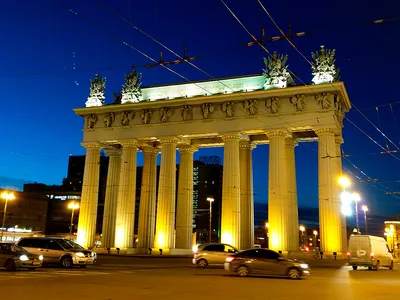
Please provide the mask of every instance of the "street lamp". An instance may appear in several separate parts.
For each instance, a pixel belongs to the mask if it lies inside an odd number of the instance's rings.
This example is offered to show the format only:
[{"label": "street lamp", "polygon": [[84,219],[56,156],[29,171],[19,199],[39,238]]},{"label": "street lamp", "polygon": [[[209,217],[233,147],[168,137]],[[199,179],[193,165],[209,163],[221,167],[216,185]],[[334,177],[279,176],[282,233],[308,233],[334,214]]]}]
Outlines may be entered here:
[{"label": "street lamp", "polygon": [[317,238],[318,232],[319,231],[315,230],[314,229],[313,234],[315,237],[315,248],[317,245]]},{"label": "street lamp", "polygon": [[214,198],[210,197],[209,196],[206,200],[210,202],[210,206],[209,223],[209,243],[213,242],[212,241],[212,203],[214,202]]},{"label": "street lamp", "polygon": [[70,204],[69,202],[68,208],[72,210],[71,217],[70,227],[70,231],[69,236],[70,236],[70,240],[72,240],[72,230],[74,223],[73,225],[74,221],[74,213],[76,209],[79,209],[79,204],[77,203],[71,202]]},{"label": "street lamp", "polygon": [[301,232],[301,245],[304,245],[304,236],[305,226],[301,225],[299,228],[299,229]]},{"label": "street lamp", "polygon": [[6,192],[6,191],[2,193],[0,197],[1,197],[1,199],[5,200],[4,211],[3,215],[2,226],[1,236],[0,243],[3,239],[3,237],[5,228],[5,224],[8,201],[10,200],[14,200],[15,199],[15,195],[11,192]]},{"label": "street lamp", "polygon": [[368,234],[367,220],[367,216],[368,208],[365,204],[364,206],[363,204],[362,209],[364,212],[364,216],[365,230],[365,234]]},{"label": "street lamp", "polygon": [[355,205],[356,222],[356,223],[357,232],[359,233],[359,222],[358,218],[359,220],[358,211],[358,203],[361,199],[360,195],[357,193],[353,193],[352,196],[353,201],[354,199]]}]

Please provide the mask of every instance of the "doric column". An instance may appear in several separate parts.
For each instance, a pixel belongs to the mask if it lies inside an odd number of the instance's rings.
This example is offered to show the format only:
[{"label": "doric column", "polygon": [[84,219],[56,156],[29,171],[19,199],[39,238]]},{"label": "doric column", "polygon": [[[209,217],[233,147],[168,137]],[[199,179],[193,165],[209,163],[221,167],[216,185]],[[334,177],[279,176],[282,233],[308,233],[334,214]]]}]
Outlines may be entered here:
[{"label": "doric column", "polygon": [[[343,175],[342,165],[341,148],[341,144],[343,143],[343,139],[340,135],[335,137],[337,160],[337,165],[338,169],[337,174],[338,177]],[[341,230],[342,240],[342,252],[345,253],[347,252],[347,233],[346,216],[342,214],[341,215],[341,224],[342,232]],[[339,201],[340,203],[340,193],[342,192],[341,188],[339,184],[337,184],[338,188]]]},{"label": "doric column", "polygon": [[120,248],[132,248],[134,244],[134,223],[135,211],[136,189],[136,167],[137,149],[138,145],[136,141],[121,142],[122,150],[122,157],[120,173],[120,183],[118,196],[116,222],[115,237],[115,247]]},{"label": "doric column", "polygon": [[222,197],[221,235],[221,242],[240,248],[240,176],[239,143],[241,136],[237,133],[223,135],[222,138],[224,141],[224,161]]},{"label": "doric column", "polygon": [[155,245],[157,249],[174,249],[174,236],[175,214],[176,190],[176,150],[177,140],[174,138],[167,138],[165,139],[161,139],[160,142],[162,148],[161,155],[161,161],[159,181],[157,206],[156,223],[156,240]]},{"label": "doric column", "polygon": [[269,243],[269,248],[278,251],[289,251],[289,230],[291,227],[291,213],[288,192],[288,173],[285,143],[286,132],[277,130],[277,131],[268,132],[266,133],[269,139],[269,173],[268,177],[269,181],[268,188],[268,201]]},{"label": "doric column", "polygon": [[175,248],[180,249],[192,249],[193,235],[193,153],[198,149],[188,145],[183,146],[179,147],[180,155],[179,176],[178,181],[176,227],[176,243]]},{"label": "doric column", "polygon": [[335,141],[335,133],[337,129],[330,128],[316,129],[315,132],[319,137],[318,146],[318,158],[319,202],[319,215],[321,250],[322,251],[329,255],[333,252],[340,252],[342,249],[342,231],[341,224],[340,205],[337,184],[337,149]]},{"label": "doric column", "polygon": [[145,147],[141,149],[144,156],[144,163],[142,175],[142,182],[140,200],[138,230],[138,248],[139,252],[146,253],[149,248],[153,248],[154,243],[156,208],[156,191],[157,169],[157,163],[156,158],[159,151],[158,149],[150,147]]},{"label": "doric column", "polygon": [[86,248],[94,246],[94,242],[96,227],[97,210],[98,200],[100,164],[100,145],[97,143],[82,143],[82,146],[86,148],[86,152],[85,165],[82,188],[77,236],[77,240],[79,244]]},{"label": "doric column", "polygon": [[109,163],[107,176],[106,191],[105,198],[103,219],[102,234],[102,244],[104,248],[110,248],[114,247],[115,239],[115,230],[117,207],[119,183],[121,162],[121,150],[114,148],[107,148],[105,150],[109,157]]},{"label": "doric column", "polygon": [[297,141],[291,138],[287,138],[285,141],[287,162],[287,171],[288,189],[288,193],[290,216],[290,220],[289,222],[290,226],[288,232],[288,251],[299,251],[299,232],[298,211],[297,190],[296,177],[295,154],[294,148],[297,146]]},{"label": "doric column", "polygon": [[246,141],[241,141],[240,144],[240,213],[240,227],[241,225],[240,234],[241,240],[240,245],[241,249],[249,249],[254,247],[254,206],[253,183],[252,153],[252,151],[255,147],[254,143]]}]

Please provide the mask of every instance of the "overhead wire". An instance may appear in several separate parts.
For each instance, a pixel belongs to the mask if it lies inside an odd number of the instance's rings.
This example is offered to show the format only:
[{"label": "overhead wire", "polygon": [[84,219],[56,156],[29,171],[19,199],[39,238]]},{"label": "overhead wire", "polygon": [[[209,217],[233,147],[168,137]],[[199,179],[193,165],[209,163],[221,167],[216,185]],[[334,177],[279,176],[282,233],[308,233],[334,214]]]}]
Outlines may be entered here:
[{"label": "overhead wire", "polygon": [[[279,26],[275,21],[271,15],[262,3],[261,0],[257,0],[261,7],[275,26],[285,37],[285,38],[292,47],[305,59],[307,63],[309,63],[314,68],[314,64],[303,55],[299,49],[288,39]],[[387,135],[386,135],[360,110],[352,102],[352,106],[370,123],[380,134],[384,136],[384,138],[397,148],[399,151],[400,149]],[[336,87],[330,82],[330,83],[336,90]],[[348,120],[348,119],[345,115],[345,119]],[[393,154],[391,153],[389,152],[389,154]],[[366,134],[365,131],[364,134]],[[394,154],[393,157],[395,157]]]},{"label": "overhead wire", "polygon": [[[130,48],[138,52],[154,62],[156,61],[154,60],[149,57],[142,52],[139,52],[138,49],[130,45],[122,39],[107,31],[106,31],[108,34],[118,38],[124,44],[128,46],[130,46]],[[100,28],[100,29],[104,30],[104,28],[102,28],[95,23],[91,21],[84,17],[85,20],[90,22],[93,25]],[[76,15],[83,17],[81,14],[79,14],[73,10],[72,9],[68,9]],[[66,7],[66,5],[65,5],[59,1],[55,0],[52,1],[56,1],[58,3],[62,4],[62,6]],[[192,82],[186,78],[183,78],[187,81]],[[267,49],[264,47],[267,52],[268,53],[269,53]],[[251,35],[254,39],[255,39],[255,37]],[[183,77],[181,76],[177,74],[178,76]],[[250,32],[247,33],[251,34]],[[172,72],[175,73],[176,75],[176,72]],[[287,123],[290,125],[292,124]],[[164,65],[163,67],[165,67]],[[168,67],[167,69],[169,69]],[[195,82],[194,84],[196,84]]]},{"label": "overhead wire", "polygon": [[[231,14],[243,28],[257,43],[265,52],[271,56],[271,53],[263,46],[258,42],[257,41],[251,33],[235,14],[224,1],[225,0],[220,0],[223,4],[228,10]],[[363,131],[361,130],[365,134],[377,144],[386,151],[385,148],[375,141],[368,135]],[[400,160],[399,158],[395,156],[391,153],[388,154],[390,154],[398,160]],[[258,1],[262,7],[263,6],[260,0],[258,0]],[[315,92],[306,84],[305,85],[312,90],[315,95]],[[312,66],[314,65],[312,63],[308,61]],[[275,22],[274,22],[275,24],[277,23]],[[280,28],[279,30],[281,31]],[[286,39],[288,40],[287,37]],[[288,71],[290,72],[289,69]],[[353,124],[355,125],[354,122]],[[302,56],[304,56],[303,54]],[[298,76],[297,78],[299,78]],[[358,126],[357,128],[359,128]],[[270,17],[270,14],[269,15]],[[298,51],[299,53],[299,50]],[[333,87],[333,84],[332,85]]]}]

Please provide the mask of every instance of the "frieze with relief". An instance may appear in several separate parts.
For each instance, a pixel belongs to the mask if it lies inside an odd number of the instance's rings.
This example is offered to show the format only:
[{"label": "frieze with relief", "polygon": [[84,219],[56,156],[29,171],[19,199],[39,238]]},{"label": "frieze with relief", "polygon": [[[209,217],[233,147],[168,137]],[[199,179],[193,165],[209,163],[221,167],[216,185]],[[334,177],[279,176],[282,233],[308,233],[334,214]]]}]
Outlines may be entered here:
[{"label": "frieze with relief", "polygon": [[124,111],[126,112],[122,112],[121,117],[121,125],[124,126],[128,126],[130,122],[130,120],[131,120],[135,117],[135,113],[132,111]]},{"label": "frieze with relief", "polygon": [[277,97],[272,97],[267,99],[266,98],[265,106],[266,104],[266,108],[269,113],[274,114],[278,113],[279,109],[280,109],[279,102],[279,98]]},{"label": "frieze with relief", "polygon": [[235,110],[234,106],[234,102],[230,101],[226,102],[221,105],[221,109],[225,114],[225,116],[229,118],[234,116]]},{"label": "frieze with relief", "polygon": [[114,122],[115,118],[115,114],[113,112],[109,112],[104,115],[104,125],[107,127],[111,127]]},{"label": "frieze with relief", "polygon": [[188,105],[184,105],[182,111],[182,118],[184,121],[188,121],[193,119],[193,111],[192,106]]},{"label": "frieze with relief", "polygon": [[305,95],[297,95],[290,98],[291,105],[292,103],[295,107],[296,111],[303,111],[305,109],[306,105],[306,99]]},{"label": "frieze with relief", "polygon": [[164,107],[165,108],[161,108],[160,111],[161,115],[160,120],[162,123],[165,123],[169,121],[170,116],[172,116],[173,110],[174,109],[170,108]]},{"label": "frieze with relief", "polygon": [[93,114],[86,116],[86,122],[87,128],[92,129],[93,129],[96,124],[98,119],[97,115]]},{"label": "frieze with relief", "polygon": [[145,124],[149,124],[151,120],[152,116],[152,111],[150,109],[146,109],[141,112],[142,123]]},{"label": "frieze with relief", "polygon": [[258,101],[256,99],[252,99],[250,100],[245,100],[243,103],[244,108],[246,109],[250,116],[251,115],[256,115],[258,112]]},{"label": "frieze with relief", "polygon": [[203,119],[208,119],[213,111],[214,111],[214,104],[210,103],[203,103],[201,107]]},{"label": "frieze with relief", "polygon": [[333,96],[332,94],[328,93],[321,93],[316,95],[315,94],[315,98],[323,110],[332,108]]}]

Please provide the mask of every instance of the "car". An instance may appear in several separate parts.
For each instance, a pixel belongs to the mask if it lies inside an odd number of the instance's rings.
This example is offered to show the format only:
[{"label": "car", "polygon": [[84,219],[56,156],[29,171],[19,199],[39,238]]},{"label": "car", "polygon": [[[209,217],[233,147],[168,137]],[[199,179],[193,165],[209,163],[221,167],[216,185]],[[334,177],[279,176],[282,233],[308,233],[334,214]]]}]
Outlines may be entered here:
[{"label": "car", "polygon": [[26,251],[26,250],[14,244],[6,243],[0,243],[0,267],[4,267],[8,271],[14,271],[19,268],[25,268],[30,270],[34,270],[38,268],[42,267],[43,255],[35,255]]},{"label": "car", "polygon": [[225,262],[226,257],[232,254],[240,252],[236,248],[232,246],[227,244],[217,243],[212,243],[208,244],[202,244],[197,247],[197,251],[194,252],[194,256],[191,262],[201,268],[205,268],[209,265],[218,265],[223,266]]},{"label": "car", "polygon": [[225,270],[231,273],[235,273],[240,276],[243,277],[254,274],[255,275],[271,275],[284,276],[293,279],[299,279],[305,275],[310,275],[310,269],[307,263],[284,258],[279,253],[272,250],[255,248],[247,250],[228,256],[224,265]]},{"label": "car", "polygon": [[25,249],[29,252],[38,255],[43,255],[43,264],[58,264],[65,268],[69,268],[74,266],[78,266],[82,268],[95,263],[97,259],[96,253],[86,249],[74,242],[63,238],[39,237],[28,237],[22,238],[17,242],[17,245]]},{"label": "car", "polygon": [[368,267],[369,270],[374,269],[378,271],[381,266],[387,267],[392,271],[394,267],[394,260],[392,252],[389,247],[386,241],[383,237],[374,236],[370,235],[356,235],[351,235],[349,241],[349,253],[348,251],[349,265],[356,271],[358,267]]}]

